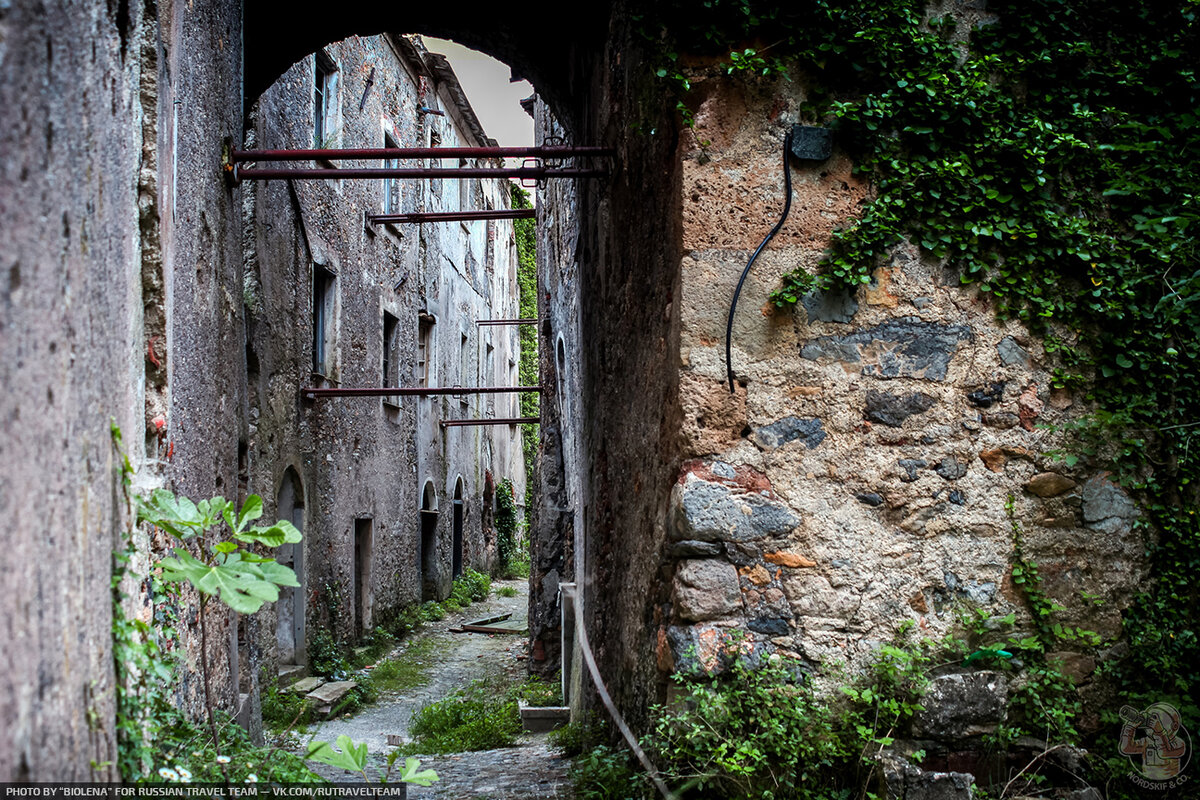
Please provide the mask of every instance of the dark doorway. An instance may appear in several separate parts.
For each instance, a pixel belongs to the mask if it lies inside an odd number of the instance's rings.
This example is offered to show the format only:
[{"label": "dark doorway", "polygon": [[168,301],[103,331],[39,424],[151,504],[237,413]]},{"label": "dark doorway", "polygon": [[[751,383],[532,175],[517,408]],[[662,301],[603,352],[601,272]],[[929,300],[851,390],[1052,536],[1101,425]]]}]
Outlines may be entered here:
[{"label": "dark doorway", "polygon": [[371,583],[371,566],[373,543],[373,522],[371,518],[355,519],[354,558],[355,570],[354,611],[355,634],[361,636],[370,632],[372,625],[373,593]]},{"label": "dark doorway", "polygon": [[462,574],[464,558],[464,513],[463,484],[461,476],[456,483],[453,505],[453,541],[452,564],[452,575],[455,579]]},{"label": "dark doorway", "polygon": [[[306,578],[304,569],[303,542],[285,544],[278,548],[276,557],[278,562],[294,569],[300,587],[282,587],[276,606],[277,615],[276,634],[280,664],[303,664],[305,660],[305,613],[304,602]],[[301,479],[293,467],[288,467],[285,471],[277,497],[277,514],[279,519],[288,520],[303,533],[305,512],[304,491]]]},{"label": "dark doorway", "polygon": [[438,599],[437,540],[437,526],[438,518],[436,494],[431,482],[427,482],[423,494],[420,515],[420,545],[418,555],[418,561],[421,583],[421,600],[425,601]]}]

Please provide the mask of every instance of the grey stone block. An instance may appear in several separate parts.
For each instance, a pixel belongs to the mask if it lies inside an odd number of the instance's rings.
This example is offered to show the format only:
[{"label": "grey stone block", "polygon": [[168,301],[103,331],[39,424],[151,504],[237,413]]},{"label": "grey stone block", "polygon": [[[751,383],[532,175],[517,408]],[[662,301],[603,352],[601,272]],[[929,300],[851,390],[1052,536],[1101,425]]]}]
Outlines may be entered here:
[{"label": "grey stone block", "polygon": [[1101,475],[1097,475],[1085,482],[1081,491],[1083,521],[1087,527],[1107,533],[1119,533],[1129,530],[1139,515],[1138,508],[1122,488]]},{"label": "grey stone block", "polygon": [[676,540],[721,541],[749,541],[790,533],[800,522],[800,518],[785,505],[762,495],[751,493],[733,493],[728,487],[695,478],[689,478],[685,484],[676,487],[672,496],[673,533]]},{"label": "grey stone block", "polygon": [[741,594],[737,573],[734,567],[726,562],[712,559],[682,561],[675,576],[674,593],[675,611],[680,618],[692,621],[701,621],[722,617],[741,610]]},{"label": "grey stone block", "polygon": [[756,430],[756,437],[763,447],[774,449],[792,441],[799,440],[809,449],[817,447],[826,437],[822,421],[816,418],[809,419],[787,416]]},{"label": "grey stone block", "polygon": [[913,736],[944,741],[951,741],[991,732],[1006,719],[1007,681],[1002,674],[989,670],[969,673],[945,675],[933,679],[922,701],[923,708],[913,716]]},{"label": "grey stone block", "polygon": [[850,323],[858,308],[858,304],[853,295],[846,289],[836,291],[817,291],[811,292],[803,297],[801,302],[807,313],[809,325],[817,321],[843,323]]},{"label": "grey stone block", "polygon": [[904,395],[895,395],[870,389],[866,396],[865,414],[868,420],[892,427],[901,427],[908,417],[927,411],[937,402],[933,397],[920,392]]},{"label": "grey stone block", "polygon": [[884,378],[905,377],[922,378],[933,381],[943,381],[946,377],[948,366],[960,343],[974,339],[969,326],[943,324],[923,321],[913,316],[887,321],[871,328],[840,336],[817,337],[801,347],[801,357],[810,360],[826,358],[853,363],[866,362],[861,373]]}]

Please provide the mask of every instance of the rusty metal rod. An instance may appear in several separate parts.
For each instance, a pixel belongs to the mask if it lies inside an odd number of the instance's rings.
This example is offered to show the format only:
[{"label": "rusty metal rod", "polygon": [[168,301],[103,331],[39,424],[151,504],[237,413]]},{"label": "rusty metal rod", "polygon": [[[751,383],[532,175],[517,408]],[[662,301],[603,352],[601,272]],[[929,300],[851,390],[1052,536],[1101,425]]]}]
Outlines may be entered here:
[{"label": "rusty metal rod", "polygon": [[577,156],[592,157],[615,157],[615,149],[591,146],[570,147],[566,146],[543,146],[539,147],[449,147],[298,149],[270,150],[233,150],[230,157],[233,162],[260,161],[337,160],[358,160],[424,158],[470,158],[529,157],[562,158]]},{"label": "rusty metal rod", "polygon": [[292,169],[258,168],[242,169],[235,165],[232,179],[237,182],[244,180],[297,179],[408,178],[521,178],[538,179],[560,177],[598,177],[608,174],[605,170],[593,169],[529,167],[511,168],[352,168],[343,169],[333,168]]},{"label": "rusty metal rod", "polygon": [[535,209],[501,209],[497,210],[473,210],[450,212],[418,212],[402,214],[383,214],[369,215],[368,219],[372,224],[391,223],[409,223],[440,222],[502,219],[527,219],[535,217]]},{"label": "rusty metal rod", "polygon": [[374,397],[397,396],[467,395],[532,392],[538,393],[542,392],[542,386],[529,386],[479,387],[377,387],[331,388],[306,387],[301,389],[302,395],[309,399],[315,399],[321,397]]},{"label": "rusty metal rod", "polygon": [[540,423],[540,417],[521,417],[517,418],[499,418],[456,420],[444,420],[439,423],[443,428],[448,427],[483,426],[498,425],[506,424],[511,425],[533,423]]},{"label": "rusty metal rod", "polygon": [[505,319],[483,320],[477,320],[476,324],[482,326],[499,326],[514,325],[537,324],[538,320],[535,318],[522,318],[520,319]]}]

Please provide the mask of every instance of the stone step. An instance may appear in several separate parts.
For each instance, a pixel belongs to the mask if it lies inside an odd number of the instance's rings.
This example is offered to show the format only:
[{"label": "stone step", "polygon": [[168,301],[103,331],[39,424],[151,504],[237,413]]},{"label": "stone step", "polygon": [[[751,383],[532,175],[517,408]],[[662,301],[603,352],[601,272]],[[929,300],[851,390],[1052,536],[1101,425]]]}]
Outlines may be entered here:
[{"label": "stone step", "polygon": [[278,676],[281,684],[285,684],[292,680],[305,677],[307,669],[305,666],[294,664],[281,664],[279,668]]},{"label": "stone step", "polygon": [[285,691],[297,694],[307,695],[327,683],[324,678],[314,676],[303,678],[291,684]]},{"label": "stone step", "polygon": [[306,698],[313,701],[317,704],[319,713],[329,713],[332,709],[341,699],[358,685],[356,681],[350,680],[328,683],[307,694]]},{"label": "stone step", "polygon": [[519,701],[519,711],[524,731],[535,733],[548,732],[564,726],[570,722],[570,708],[566,706],[551,706],[541,707],[528,705],[523,701]]}]

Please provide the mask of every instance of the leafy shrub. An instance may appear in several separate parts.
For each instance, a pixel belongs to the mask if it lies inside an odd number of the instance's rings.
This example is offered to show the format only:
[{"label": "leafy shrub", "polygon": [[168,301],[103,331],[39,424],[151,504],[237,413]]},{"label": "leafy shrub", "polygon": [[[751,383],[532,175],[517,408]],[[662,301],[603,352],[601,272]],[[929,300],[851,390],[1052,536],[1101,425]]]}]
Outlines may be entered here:
[{"label": "leafy shrub", "polygon": [[516,700],[506,693],[498,693],[484,681],[478,681],[469,687],[420,709],[413,715],[410,728],[415,740],[404,748],[405,752],[439,754],[492,749],[511,746],[520,732],[521,726]]},{"label": "leafy shrub", "polygon": [[833,709],[818,700],[807,683],[776,656],[756,668],[746,658],[738,657],[722,676],[676,676],[686,701],[674,709],[657,709],[658,719],[649,742],[665,779],[712,796],[750,798],[824,798],[829,796],[831,766],[845,767],[853,761],[858,752],[854,738],[859,722],[856,716],[838,720]]},{"label": "leafy shrub", "polygon": [[520,699],[533,706],[561,706],[563,702],[560,677],[556,676],[550,680],[534,675],[530,675],[517,688],[517,694]]},{"label": "leafy shrub", "polygon": [[277,687],[271,686],[262,695],[262,716],[264,724],[268,729],[275,731],[284,731],[296,727],[302,727],[313,721],[314,709],[311,702],[302,696],[294,693],[280,691]]},{"label": "leafy shrub", "polygon": [[495,524],[497,532],[497,549],[501,570],[505,570],[517,554],[518,546],[518,521],[517,508],[513,494],[512,482],[506,478],[497,487],[495,494]]},{"label": "leafy shrub", "polygon": [[572,764],[570,775],[576,800],[638,800],[655,797],[654,788],[647,778],[635,765],[631,756],[628,752],[604,745],[599,745],[583,753]]},{"label": "leafy shrub", "polygon": [[468,567],[459,577],[454,579],[451,595],[451,599],[463,608],[473,603],[486,600],[490,593],[491,581],[488,576]]},{"label": "leafy shrub", "polygon": [[307,649],[310,670],[315,675],[338,680],[344,680],[350,672],[350,666],[346,659],[342,646],[335,640],[331,632],[323,628],[317,628],[309,631]]},{"label": "leafy shrub", "polygon": [[177,714],[172,716],[157,742],[156,771],[141,779],[173,781],[223,783],[228,779],[231,783],[255,782],[324,782],[321,778],[306,767],[300,757],[285,750],[260,748],[251,743],[248,732],[223,712],[216,711],[219,728],[219,749],[214,747],[208,732]]}]

